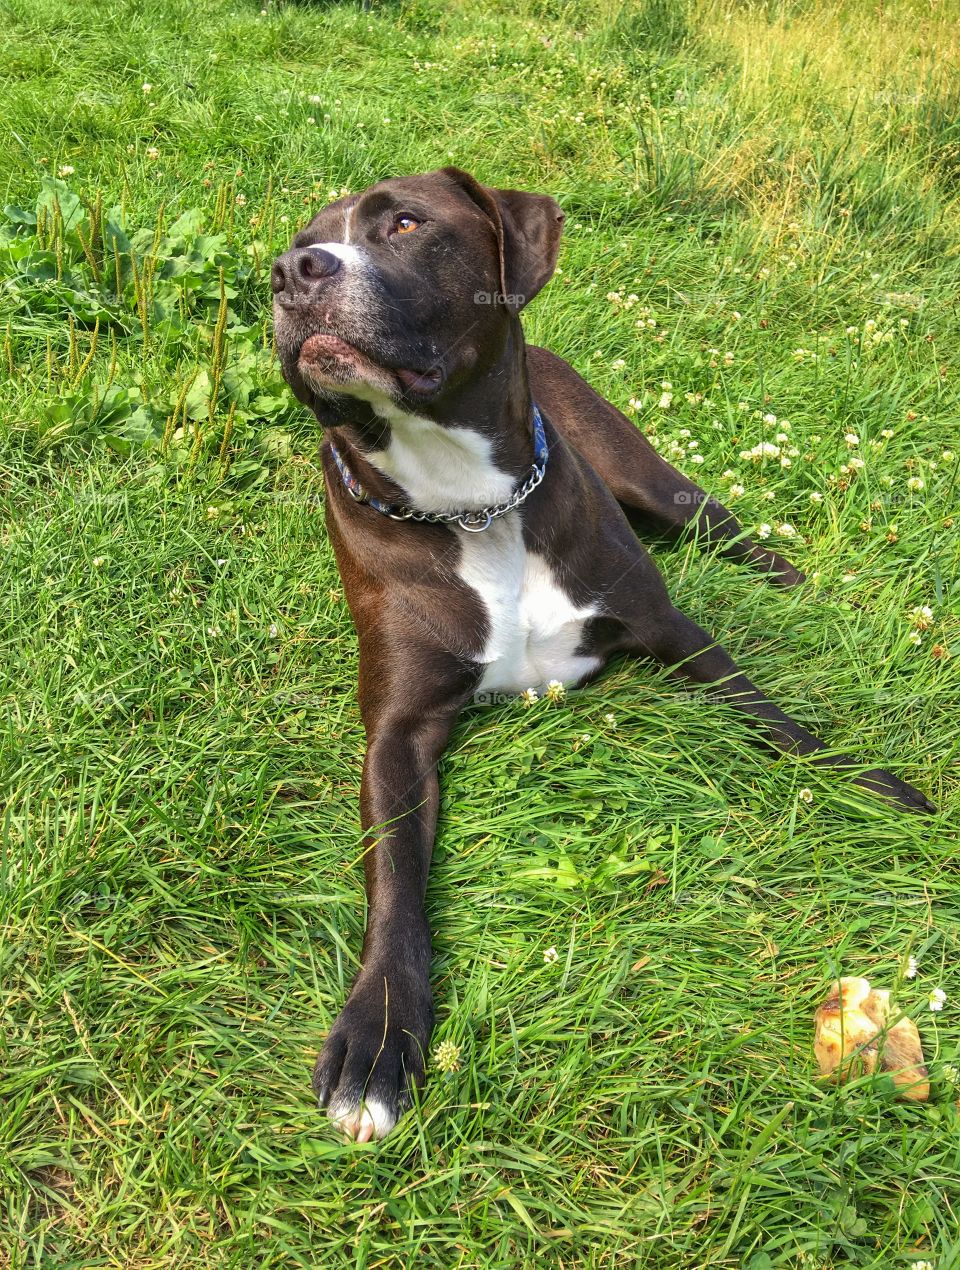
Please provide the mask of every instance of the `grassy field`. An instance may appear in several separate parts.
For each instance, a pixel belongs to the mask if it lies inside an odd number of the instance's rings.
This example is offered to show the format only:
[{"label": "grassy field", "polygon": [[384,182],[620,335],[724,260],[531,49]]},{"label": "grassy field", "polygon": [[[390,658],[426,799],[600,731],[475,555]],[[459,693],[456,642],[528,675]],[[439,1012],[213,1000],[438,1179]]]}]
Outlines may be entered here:
[{"label": "grassy field", "polygon": [[[424,0],[376,5],[197,0],[5,0],[1,36],[0,241],[3,813],[0,846],[0,1264],[16,1267],[353,1266],[960,1267],[960,898],[957,873],[960,460],[960,13],[954,0],[768,4],[527,0],[481,5]],[[559,274],[526,314],[527,335],[566,356],[670,457],[815,578],[790,595],[689,546],[655,551],[680,606],[719,636],[776,701],[836,746],[889,768],[929,793],[942,812],[923,820],[853,803],[839,782],[753,747],[728,708],[681,691],[651,667],[624,666],[562,703],[473,710],[443,761],[444,804],[429,896],[436,957],[437,1042],[459,1050],[459,1067],[434,1063],[420,1108],[381,1146],[343,1145],[312,1103],[308,1074],[354,969],[364,921],[357,804],[362,736],[353,695],[356,643],[323,527],[317,427],[287,397],[270,355],[269,259],[331,193],[454,161],[489,183],[552,192],[569,214]],[[928,1105],[894,1102],[885,1078],[824,1087],[812,1063],[812,1013],[837,973],[871,976],[918,1020],[932,1076]]]}]

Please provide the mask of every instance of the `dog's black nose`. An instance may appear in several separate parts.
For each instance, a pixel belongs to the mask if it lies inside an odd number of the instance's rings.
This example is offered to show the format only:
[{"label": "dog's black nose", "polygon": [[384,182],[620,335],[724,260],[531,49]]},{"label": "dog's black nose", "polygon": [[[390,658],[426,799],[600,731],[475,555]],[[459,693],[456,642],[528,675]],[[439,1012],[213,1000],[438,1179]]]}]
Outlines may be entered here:
[{"label": "dog's black nose", "polygon": [[334,275],[339,270],[341,262],[336,255],[320,247],[294,248],[277,258],[272,267],[271,279],[272,289],[275,294],[285,293],[291,297],[308,294],[326,279]]}]

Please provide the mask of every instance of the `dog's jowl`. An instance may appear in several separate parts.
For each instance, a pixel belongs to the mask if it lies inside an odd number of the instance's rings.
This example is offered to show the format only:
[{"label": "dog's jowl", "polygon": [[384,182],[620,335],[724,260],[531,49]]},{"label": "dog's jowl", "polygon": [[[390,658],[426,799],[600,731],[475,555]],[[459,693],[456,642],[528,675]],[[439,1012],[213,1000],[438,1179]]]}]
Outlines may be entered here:
[{"label": "dog's jowl", "polygon": [[746,678],[713,639],[676,609],[634,530],[678,534],[695,521],[699,540],[763,571],[779,586],[799,586],[804,578],[787,560],[746,537],[733,515],[665,462],[631,423],[552,352],[525,345],[519,314],[553,274],[564,216],[550,197],[485,187],[457,168],[427,174],[387,181],[325,207],[273,266],[276,338],[286,380],[323,426],[327,524],[360,640],[359,702],[368,741],[361,786],[368,921],[357,977],[318,1059],[314,1085],[332,1120],[361,1141],[390,1131],[422,1078],[431,1029],[430,936],[424,914],[424,895],[437,815],[437,763],[459,711],[475,694],[540,689],[552,680],[582,685],[618,653],[652,657],[691,683],[707,686],[753,719],[761,736],[778,749],[853,769],[852,780],[905,810],[933,811],[925,796],[889,773],[827,755],[823,743],[795,723]]}]

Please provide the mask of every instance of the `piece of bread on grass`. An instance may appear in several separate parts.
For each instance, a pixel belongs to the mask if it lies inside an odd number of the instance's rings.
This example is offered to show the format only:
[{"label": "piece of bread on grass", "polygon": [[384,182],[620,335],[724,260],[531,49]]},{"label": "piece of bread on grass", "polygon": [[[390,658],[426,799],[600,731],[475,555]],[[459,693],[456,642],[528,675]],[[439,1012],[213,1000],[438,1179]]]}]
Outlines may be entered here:
[{"label": "piece of bread on grass", "polygon": [[925,1102],[929,1097],[928,1071],[924,1063],[918,1030],[913,1021],[905,1017],[897,1018],[891,1009],[888,990],[874,989],[864,977],[845,977],[833,984],[830,995],[816,1012],[814,1049],[821,1074],[842,1081],[879,1070],[889,1074],[901,1097]]}]

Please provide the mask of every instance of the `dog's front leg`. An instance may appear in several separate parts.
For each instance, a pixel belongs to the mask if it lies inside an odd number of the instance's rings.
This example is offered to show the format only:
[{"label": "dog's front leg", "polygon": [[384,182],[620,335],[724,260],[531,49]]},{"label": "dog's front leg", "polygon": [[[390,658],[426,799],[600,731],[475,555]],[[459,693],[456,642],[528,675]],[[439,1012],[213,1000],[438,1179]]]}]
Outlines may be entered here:
[{"label": "dog's front leg", "polygon": [[433,1018],[430,978],[430,934],[424,910],[424,897],[436,825],[439,796],[437,764],[465,695],[462,674],[438,691],[435,666],[395,676],[380,667],[375,678],[361,657],[361,702],[368,742],[361,789],[361,817],[365,835],[364,863],[368,913],[361,963],[345,1005],[327,1037],[314,1072],[314,1089],[329,1115],[348,1136],[360,1141],[384,1137],[411,1103],[412,1089],[422,1083]]}]

